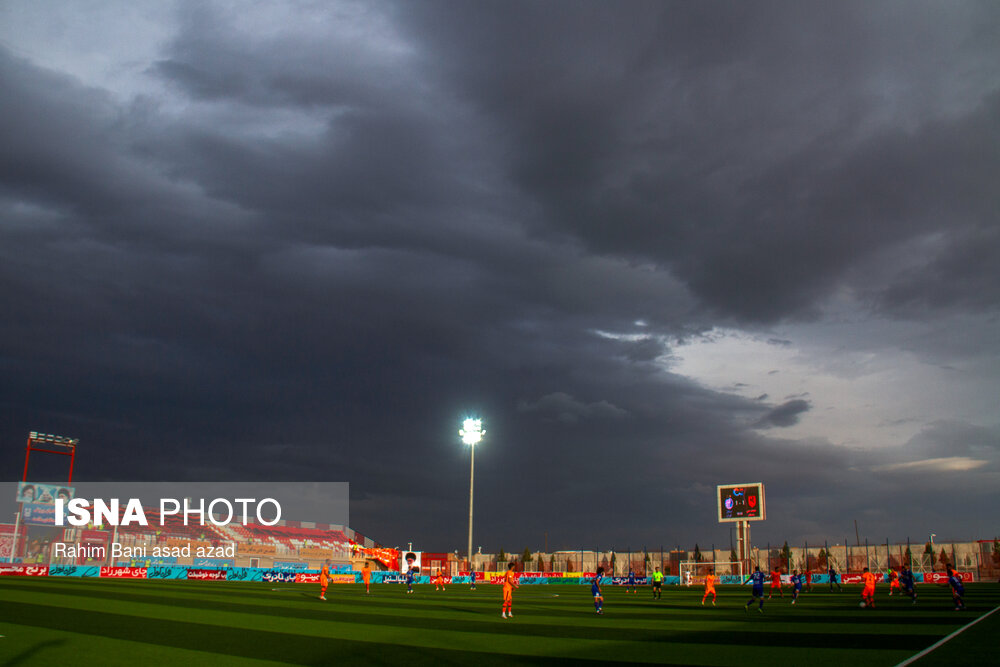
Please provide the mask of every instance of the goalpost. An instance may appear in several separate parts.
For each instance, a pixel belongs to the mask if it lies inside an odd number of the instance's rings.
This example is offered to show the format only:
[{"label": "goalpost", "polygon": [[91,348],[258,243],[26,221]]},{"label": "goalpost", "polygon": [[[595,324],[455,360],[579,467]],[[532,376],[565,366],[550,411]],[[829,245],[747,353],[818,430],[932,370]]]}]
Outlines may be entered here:
[{"label": "goalpost", "polygon": [[743,578],[743,566],[741,562],[737,561],[714,561],[710,562],[702,561],[681,561],[679,569],[680,579],[680,584],[689,586],[695,583],[695,577],[703,577],[710,572],[714,572],[715,576],[732,575],[737,575]]}]

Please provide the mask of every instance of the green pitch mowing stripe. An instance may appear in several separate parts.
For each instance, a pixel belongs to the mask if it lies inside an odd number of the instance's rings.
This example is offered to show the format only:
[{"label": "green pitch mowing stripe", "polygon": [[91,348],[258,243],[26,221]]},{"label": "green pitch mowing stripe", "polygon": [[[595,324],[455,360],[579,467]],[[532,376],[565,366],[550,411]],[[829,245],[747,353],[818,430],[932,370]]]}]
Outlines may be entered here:
[{"label": "green pitch mowing stripe", "polygon": [[[461,611],[475,613],[457,623],[436,609],[446,598],[435,596],[435,605],[424,614],[400,613],[399,598],[382,600],[376,610],[366,609],[364,614],[354,614],[357,605],[338,598],[329,592],[330,605],[289,606],[270,598],[270,604],[229,599],[214,601],[185,597],[172,597],[171,608],[186,608],[194,612],[205,610],[274,616],[276,606],[282,606],[281,617],[307,620],[328,619],[330,610],[349,612],[349,617],[337,619],[344,623],[376,624],[385,627],[404,627],[416,630],[443,630],[466,633],[483,632],[499,634],[593,640],[592,627],[602,627],[601,639],[605,641],[642,642],[674,642],[679,640],[689,644],[716,644],[719,638],[714,630],[705,631],[699,621],[677,621],[666,629],[661,625],[665,614],[659,612],[660,627],[653,629],[650,623],[637,622],[635,617],[648,618],[649,614],[630,613],[621,619],[595,618],[577,628],[535,612],[545,608],[532,600],[532,590],[519,597],[518,611],[528,613],[532,621],[530,626],[510,624],[497,626],[493,613],[473,606]],[[866,648],[878,642],[880,647],[914,651],[924,646],[923,638],[904,635],[873,638],[867,628],[867,619],[859,618],[866,626],[849,632],[838,631],[835,626],[815,624],[807,630],[823,630],[810,632],[795,627],[779,642],[783,645],[819,648]],[[152,593],[122,592],[94,589],[87,597],[124,602],[159,604],[163,597]],[[734,630],[729,633],[729,642],[746,646],[774,644],[771,633]],[[294,599],[314,600],[313,596],[303,591],[292,591]],[[427,601],[410,597],[406,601],[411,607],[425,605]],[[629,599],[630,608],[656,607],[654,603],[637,603]],[[590,609],[576,608],[576,616],[590,615]],[[34,599],[44,601],[44,592],[40,599],[36,589]],[[777,628],[773,632],[786,632],[785,628]]]},{"label": "green pitch mowing stripe", "polygon": [[996,661],[996,637],[1000,627],[1000,607],[996,607],[910,659],[900,663],[897,667],[904,667],[915,664],[919,667],[929,667],[936,665],[989,664]]},{"label": "green pitch mowing stripe", "polygon": [[[365,596],[361,585],[331,586],[326,604],[316,599],[318,586],[214,582],[156,581],[0,577],[0,646],[0,657],[30,655],[34,661],[72,661],[76,664],[113,664],[93,656],[136,656],[129,664],[234,664],[238,662],[318,664],[354,659],[377,663],[452,664],[521,664],[591,661],[716,665],[755,661],[818,665],[893,665],[912,656],[968,622],[970,617],[950,610],[947,590],[923,586],[919,606],[906,599],[880,597],[878,610],[857,609],[857,592],[804,594],[795,608],[780,598],[765,603],[765,614],[743,611],[746,589],[723,587],[718,608],[700,606],[700,589],[668,589],[661,601],[612,589],[606,591],[605,616],[596,616],[586,586],[524,586],[515,593],[514,620],[500,619],[500,587],[484,586],[474,592],[457,585],[441,593],[424,584],[407,596],[399,585],[376,585],[373,596]],[[970,606],[993,598],[1000,605],[1000,586],[974,585],[969,587]]]}]

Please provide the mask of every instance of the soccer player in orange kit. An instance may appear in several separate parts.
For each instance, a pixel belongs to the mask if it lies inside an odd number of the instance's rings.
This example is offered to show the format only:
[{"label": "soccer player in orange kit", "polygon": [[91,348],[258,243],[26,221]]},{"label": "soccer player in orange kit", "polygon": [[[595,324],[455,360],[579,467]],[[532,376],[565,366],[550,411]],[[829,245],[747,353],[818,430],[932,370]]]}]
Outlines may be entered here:
[{"label": "soccer player in orange kit", "polygon": [[508,568],[503,580],[503,593],[502,618],[512,618],[512,601],[513,589],[519,587],[517,575],[514,571],[515,563],[509,563]]},{"label": "soccer player in orange kit", "polygon": [[901,590],[898,573],[894,570],[890,569],[889,576],[889,581],[890,587],[889,596],[892,596],[894,590]]},{"label": "soccer player in orange kit", "polygon": [[705,582],[705,589],[701,604],[704,605],[705,601],[710,593],[712,596],[712,605],[715,606],[716,600],[716,596],[715,583],[717,579],[713,569],[706,575]]},{"label": "soccer player in orange kit", "polygon": [[320,600],[326,601],[325,594],[327,587],[328,587],[330,574],[329,567],[331,560],[327,559],[321,567],[320,577],[321,593],[319,597]]},{"label": "soccer player in orange kit", "polygon": [[768,594],[768,599],[770,599],[773,591],[777,590],[779,596],[783,598],[783,594],[781,586],[781,574],[779,569],[776,568],[770,572],[771,581],[770,590]]},{"label": "soccer player in orange kit", "polygon": [[361,572],[363,582],[365,586],[366,595],[370,594],[370,588],[372,572],[369,562],[366,560],[364,566]]},{"label": "soccer player in orange kit", "polygon": [[874,608],[875,605],[874,600],[876,577],[874,574],[869,571],[869,568],[865,567],[862,575],[863,585],[862,596],[863,606],[870,608]]}]

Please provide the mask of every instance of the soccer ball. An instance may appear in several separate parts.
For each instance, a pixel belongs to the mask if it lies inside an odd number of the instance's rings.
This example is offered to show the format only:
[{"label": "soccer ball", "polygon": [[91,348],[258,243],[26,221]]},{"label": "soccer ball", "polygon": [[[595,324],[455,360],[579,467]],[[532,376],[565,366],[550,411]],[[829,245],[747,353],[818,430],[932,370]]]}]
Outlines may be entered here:
[{"label": "soccer ball", "polygon": [[862,608],[866,607],[866,603],[863,601],[859,603],[859,607]]}]

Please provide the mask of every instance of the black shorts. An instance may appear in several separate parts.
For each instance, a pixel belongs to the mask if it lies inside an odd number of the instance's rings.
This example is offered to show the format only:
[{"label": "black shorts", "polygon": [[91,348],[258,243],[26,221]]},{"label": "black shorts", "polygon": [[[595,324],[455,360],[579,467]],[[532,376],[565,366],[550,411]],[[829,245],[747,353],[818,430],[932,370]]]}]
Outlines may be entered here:
[{"label": "black shorts", "polygon": [[658,581],[654,581],[652,585],[653,585],[653,587],[657,589],[661,588],[662,582]]}]

